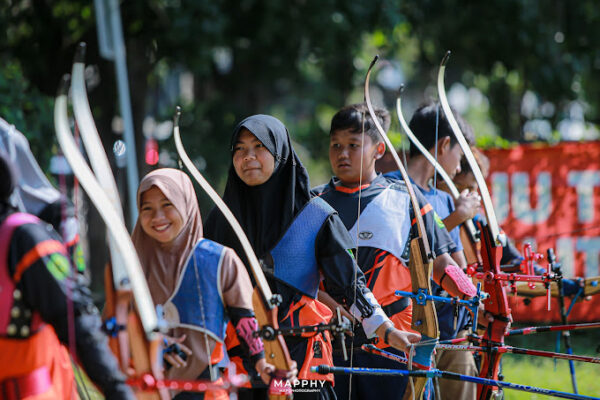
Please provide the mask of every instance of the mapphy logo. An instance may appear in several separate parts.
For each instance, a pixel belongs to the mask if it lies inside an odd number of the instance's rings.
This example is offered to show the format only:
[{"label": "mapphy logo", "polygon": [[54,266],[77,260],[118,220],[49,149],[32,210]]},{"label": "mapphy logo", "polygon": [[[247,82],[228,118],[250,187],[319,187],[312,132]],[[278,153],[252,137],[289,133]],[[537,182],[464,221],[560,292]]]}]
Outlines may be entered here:
[{"label": "mapphy logo", "polygon": [[321,391],[327,381],[325,380],[317,380],[297,379],[293,382],[285,380],[277,380],[273,382],[273,389],[278,390],[285,390],[291,388],[295,392],[306,392],[304,393],[310,392],[317,393]]}]

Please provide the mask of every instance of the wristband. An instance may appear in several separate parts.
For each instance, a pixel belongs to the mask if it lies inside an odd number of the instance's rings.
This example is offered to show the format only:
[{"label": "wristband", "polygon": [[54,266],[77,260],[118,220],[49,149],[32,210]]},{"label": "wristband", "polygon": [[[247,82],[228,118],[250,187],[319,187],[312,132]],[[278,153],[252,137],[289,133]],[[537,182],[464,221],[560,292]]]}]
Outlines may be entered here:
[{"label": "wristband", "polygon": [[394,330],[395,329],[394,325],[390,325],[386,330],[384,334],[384,336],[383,340],[385,344],[389,345],[388,339],[389,337],[390,332]]},{"label": "wristband", "polygon": [[446,278],[448,274],[447,274],[445,270],[439,282],[439,286],[443,288],[443,282],[445,278]]}]

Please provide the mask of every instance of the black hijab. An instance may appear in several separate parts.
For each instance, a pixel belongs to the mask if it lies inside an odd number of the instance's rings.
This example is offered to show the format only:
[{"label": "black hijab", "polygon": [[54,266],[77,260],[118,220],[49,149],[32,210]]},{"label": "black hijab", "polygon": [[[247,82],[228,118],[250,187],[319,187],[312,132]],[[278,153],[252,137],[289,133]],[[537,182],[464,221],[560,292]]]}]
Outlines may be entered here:
[{"label": "black hijab", "polygon": [[[240,223],[259,258],[274,247],[285,232],[297,214],[310,199],[310,187],[308,174],[292,147],[288,131],[280,120],[268,115],[255,115],[245,119],[236,126],[231,139],[232,157],[234,148],[241,130],[245,128],[257,137],[275,158],[275,164],[272,176],[263,184],[251,187],[245,184],[238,176],[231,163],[223,199]],[[214,208],[208,216],[205,226],[205,236],[219,243],[233,248],[241,258],[245,259],[240,243],[229,224],[219,210]]]}]

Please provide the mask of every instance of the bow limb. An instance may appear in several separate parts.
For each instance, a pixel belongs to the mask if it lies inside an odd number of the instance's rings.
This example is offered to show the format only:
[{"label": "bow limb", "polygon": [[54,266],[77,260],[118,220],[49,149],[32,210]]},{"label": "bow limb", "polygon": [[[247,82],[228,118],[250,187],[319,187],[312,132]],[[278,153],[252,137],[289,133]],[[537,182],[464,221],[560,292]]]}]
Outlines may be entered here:
[{"label": "bow limb", "polygon": [[[402,113],[401,96],[404,86],[401,86],[396,102],[396,108],[398,119],[407,136],[412,143],[433,166],[436,171],[442,178],[450,191],[452,196],[455,200],[459,198],[460,194],[454,183],[444,169],[424,146],[420,142],[411,130]],[[480,245],[479,234],[472,220],[468,219],[460,228],[461,241],[466,244],[470,243],[474,246],[465,246],[465,256],[469,265],[480,264]]]},{"label": "bow limb", "polygon": [[[86,44],[82,42],[77,49],[71,73],[71,87],[73,111],[77,125],[80,131],[82,140],[95,175],[104,192],[110,200],[111,204],[117,213],[120,221],[124,222],[119,194],[106,153],[102,151],[103,147],[93,119],[88,100],[84,74],[85,68],[84,64]],[[126,326],[130,309],[131,295],[131,288],[123,258],[120,254],[114,237],[107,229],[107,239],[110,251],[111,261],[105,272],[106,306],[102,317],[106,320],[114,320],[116,328]],[[129,364],[130,352],[127,331],[123,329],[117,329],[116,338],[109,338],[110,347],[119,359],[122,370],[126,371],[130,368]]]},{"label": "bow limb", "polygon": [[487,217],[487,221],[490,228],[493,239],[499,245],[505,243],[504,234],[501,233],[497,220],[488,188],[482,173],[476,161],[468,143],[467,143],[453,114],[447,99],[444,82],[446,63],[451,53],[448,51],[442,61],[439,70],[437,84],[440,102],[452,130],[470,166],[479,188]]},{"label": "bow limb", "polygon": [[[459,193],[454,183],[444,169],[424,146],[420,142],[411,130],[402,113],[401,98],[401,93],[404,87],[402,86],[396,100],[396,108],[398,119],[408,138],[429,162],[432,164],[436,171],[442,178],[448,187],[452,195],[455,199],[459,197]],[[473,225],[473,233],[475,233],[475,228]]]},{"label": "bow limb", "polygon": [[[177,107],[174,119],[174,138],[179,157],[191,174],[220,210],[231,226],[239,240],[243,248],[256,284],[256,288],[253,295],[253,305],[257,320],[261,328],[267,327],[274,330],[278,330],[277,309],[280,299],[278,295],[272,293],[269,285],[261,268],[257,257],[245,233],[237,220],[229,208],[195,166],[185,150],[180,136],[179,121],[181,113],[181,108]],[[263,336],[266,359],[279,370],[286,371],[293,369],[293,362],[282,336],[274,334],[269,340],[268,335]],[[270,395],[271,399],[284,398],[286,396],[277,396]]]},{"label": "bow limb", "polygon": [[[108,197],[85,161],[70,131],[67,113],[67,93],[70,81],[68,76],[62,80],[58,96],[55,101],[54,116],[56,134],[60,146],[75,175],[95,206],[105,223],[123,260],[135,302],[139,318],[129,318],[128,328],[131,332],[130,336],[141,340],[132,341],[132,352],[134,356],[134,363],[138,363],[143,368],[139,372],[151,379],[160,373],[154,360],[158,360],[158,356],[160,349],[159,321],[141,267],[137,254],[128,232]],[[168,399],[168,393],[164,390],[153,393],[140,393],[139,397],[145,399]],[[144,343],[150,345],[145,349],[141,349]]]},{"label": "bow limb", "polygon": [[[371,117],[378,131],[393,157],[403,178],[407,188],[417,223],[417,236],[410,243],[410,253],[409,268],[411,276],[413,293],[431,294],[430,280],[433,268],[433,259],[423,220],[420,212],[421,208],[408,175],[401,161],[385,131],[380,124],[372,105],[369,90],[369,80],[372,69],[378,59],[377,55],[371,63],[365,79],[364,90],[365,101]],[[422,334],[422,342],[431,341],[430,346],[417,346],[415,361],[421,364],[430,365],[433,349],[439,335],[437,316],[433,302],[420,303],[413,299],[412,329]],[[425,388],[426,378],[415,378],[414,385],[408,386],[404,399],[415,398],[420,398]]]},{"label": "bow limb", "polygon": [[74,115],[78,126],[81,132],[81,136],[94,173],[97,179],[119,216],[120,221],[124,221],[118,189],[112,173],[109,161],[104,151],[92,151],[95,149],[104,149],[96,127],[93,118],[88,100],[84,74],[85,68],[84,60],[85,56],[86,44],[82,42],[78,47],[72,68],[71,88],[73,108]]},{"label": "bow limb", "polygon": [[[502,252],[502,245],[506,239],[504,235],[500,230],[486,183],[469,145],[463,135],[447,100],[444,83],[445,67],[451,52],[447,52],[442,60],[439,70],[437,83],[440,102],[450,126],[471,168],[479,188],[487,218],[487,225],[480,224],[481,239],[482,243],[481,252],[484,273],[489,272],[496,275],[500,274],[500,260]],[[504,341],[504,332],[512,318],[504,285],[499,279],[484,279],[484,290],[491,296],[484,301],[485,309],[493,315],[494,321],[489,324],[484,335],[484,341],[490,345],[502,345]],[[501,354],[494,354],[484,353],[481,368],[480,376],[497,380]],[[478,399],[488,399],[496,389],[488,386],[478,386]]]}]

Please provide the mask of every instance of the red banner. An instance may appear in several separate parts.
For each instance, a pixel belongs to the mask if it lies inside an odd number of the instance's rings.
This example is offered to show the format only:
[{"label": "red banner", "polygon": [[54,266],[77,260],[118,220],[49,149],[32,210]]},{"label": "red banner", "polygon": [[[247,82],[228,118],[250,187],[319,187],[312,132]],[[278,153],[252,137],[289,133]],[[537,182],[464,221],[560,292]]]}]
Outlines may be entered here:
[{"label": "red banner", "polygon": [[[595,277],[599,275],[600,237],[600,141],[579,143],[563,143],[554,146],[524,145],[506,150],[495,149],[484,152],[490,159],[491,170],[488,179],[499,224],[521,252],[525,242],[532,243],[534,249],[543,254],[550,246],[555,249],[565,277]],[[557,300],[553,299],[551,313],[546,312],[546,298],[537,298],[525,306],[523,297],[511,297],[510,303],[515,321],[548,322],[560,322]],[[570,321],[596,321],[600,319],[600,295],[575,305],[569,317]],[[571,301],[566,300],[567,307]]]}]

